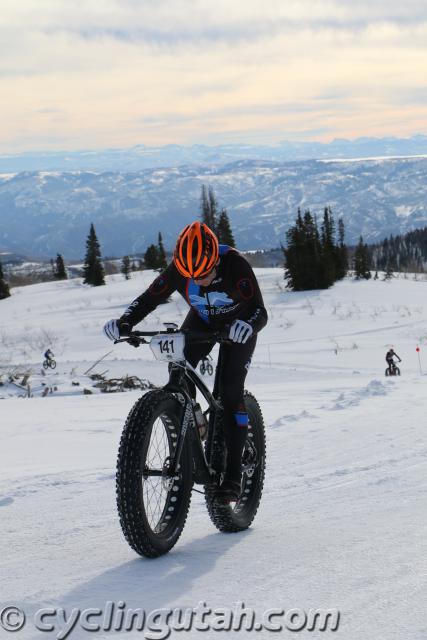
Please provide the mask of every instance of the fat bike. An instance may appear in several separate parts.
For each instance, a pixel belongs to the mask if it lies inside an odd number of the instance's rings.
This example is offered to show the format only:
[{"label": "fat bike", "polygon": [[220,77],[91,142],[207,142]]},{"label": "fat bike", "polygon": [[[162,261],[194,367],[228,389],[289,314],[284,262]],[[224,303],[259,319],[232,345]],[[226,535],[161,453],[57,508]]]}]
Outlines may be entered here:
[{"label": "fat bike", "polygon": [[[221,349],[216,369],[215,380],[212,393],[191,365],[184,358],[184,347],[190,342],[225,342],[225,338],[218,332],[186,333],[179,331],[176,325],[168,323],[165,330],[154,332],[134,332],[116,342],[129,342],[135,346],[148,344],[156,358],[169,363],[169,382],[162,388],[149,391],[138,400],[130,411],[121,436],[116,471],[116,492],[118,513],[125,538],[133,550],[140,555],[153,558],[169,552],[177,542],[183,530],[189,509],[192,491],[195,485],[202,487],[208,512],[213,523],[221,532],[240,532],[250,527],[258,509],[263,488],[265,469],[265,434],[263,418],[258,402],[252,394],[245,391],[244,399],[249,422],[247,437],[242,455],[242,490],[237,502],[222,503],[216,499],[216,491],[220,484],[225,470],[226,448],[223,432],[223,409],[218,389],[221,372]],[[208,404],[204,412],[189,391],[194,384]]]}]

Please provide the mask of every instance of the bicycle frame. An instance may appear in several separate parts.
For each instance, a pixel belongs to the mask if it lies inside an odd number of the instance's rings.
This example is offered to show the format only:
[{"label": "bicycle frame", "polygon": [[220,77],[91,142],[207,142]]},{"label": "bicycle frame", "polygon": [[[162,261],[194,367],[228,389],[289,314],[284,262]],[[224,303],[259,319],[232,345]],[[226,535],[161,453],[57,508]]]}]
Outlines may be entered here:
[{"label": "bicycle frame", "polygon": [[185,364],[173,363],[170,368],[170,379],[163,389],[183,397],[183,409],[178,441],[170,471],[172,477],[177,474],[183,446],[189,428],[191,436],[193,457],[195,462],[195,480],[196,484],[202,484],[211,479],[214,474],[208,463],[200,437],[194,412],[193,401],[186,381],[193,383],[203,396],[208,404],[210,417],[209,424],[209,429],[214,428],[216,412],[221,409],[221,405],[207,387],[190,364],[186,362]]},{"label": "bicycle frame", "polygon": [[[214,430],[216,413],[221,410],[222,406],[218,400],[219,382],[221,367],[221,351],[217,364],[213,392],[211,392],[188,361],[178,362],[170,362],[169,367],[169,381],[163,388],[167,391],[182,397],[180,401],[183,406],[182,416],[178,439],[173,460],[166,476],[172,478],[177,475],[184,442],[190,428],[193,458],[195,463],[194,483],[199,484],[204,484],[214,478],[216,472],[210,467],[200,438],[193,406],[193,400],[187,382],[193,383],[203,396],[208,404],[209,408],[209,431]],[[140,344],[147,344],[146,336],[170,335],[175,330],[169,329],[164,332],[132,332],[129,337],[119,339],[115,342],[131,341],[136,339]],[[213,341],[219,341],[220,335],[216,332],[211,334],[201,334],[196,337],[200,342]]]}]

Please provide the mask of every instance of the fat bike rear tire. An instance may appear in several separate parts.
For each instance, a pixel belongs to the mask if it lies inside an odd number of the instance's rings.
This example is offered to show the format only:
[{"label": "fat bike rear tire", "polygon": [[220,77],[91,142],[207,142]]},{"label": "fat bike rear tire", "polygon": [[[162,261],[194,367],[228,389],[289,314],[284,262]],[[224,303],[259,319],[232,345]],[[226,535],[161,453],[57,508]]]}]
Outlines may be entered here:
[{"label": "fat bike rear tire", "polygon": [[173,395],[163,390],[156,390],[148,393],[138,400],[130,412],[122,433],[117,461],[116,484],[117,507],[123,533],[130,546],[140,555],[152,558],[165,554],[175,545],[184,528],[190,504],[193,481],[193,466],[189,438],[185,439],[177,475],[173,479],[168,476],[169,466],[173,458],[178,439],[182,411],[181,404]]},{"label": "fat bike rear tire", "polygon": [[[218,502],[215,497],[216,486],[212,484],[205,485],[205,499],[208,512],[212,522],[219,531],[231,533],[246,530],[253,522],[260,503],[264,483],[266,450],[265,441],[265,428],[262,413],[257,401],[251,393],[245,391],[244,399],[248,417],[248,433],[242,457],[243,474],[242,479],[242,494],[237,502],[225,505]],[[216,451],[219,447],[224,448],[223,442],[214,441],[212,455],[221,456],[221,451]]]}]

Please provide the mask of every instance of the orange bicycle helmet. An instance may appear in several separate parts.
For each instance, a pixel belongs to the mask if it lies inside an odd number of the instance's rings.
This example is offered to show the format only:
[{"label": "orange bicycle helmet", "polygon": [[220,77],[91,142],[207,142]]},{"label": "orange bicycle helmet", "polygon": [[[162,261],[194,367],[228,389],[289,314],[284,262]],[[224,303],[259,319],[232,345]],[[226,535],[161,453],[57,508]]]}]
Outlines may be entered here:
[{"label": "orange bicycle helmet", "polygon": [[219,249],[218,240],[216,236],[206,224],[195,221],[184,228],[178,238],[174,253],[173,259],[176,267],[181,275],[188,278],[202,278],[210,272],[215,266],[218,260],[219,254]]}]

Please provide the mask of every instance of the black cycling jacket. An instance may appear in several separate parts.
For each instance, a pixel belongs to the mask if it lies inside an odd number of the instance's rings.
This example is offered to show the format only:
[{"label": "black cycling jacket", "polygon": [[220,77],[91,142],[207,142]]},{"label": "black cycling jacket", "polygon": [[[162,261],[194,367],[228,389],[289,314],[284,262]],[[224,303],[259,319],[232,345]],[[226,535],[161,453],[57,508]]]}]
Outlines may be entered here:
[{"label": "black cycling jacket", "polygon": [[401,362],[401,360],[399,356],[393,351],[395,350],[389,350],[386,354],[385,358],[388,363],[389,361],[393,362],[393,358],[394,356],[398,358],[399,362]]},{"label": "black cycling jacket", "polygon": [[185,299],[192,309],[206,324],[208,328],[219,329],[229,324],[236,319],[244,320],[252,326],[255,332],[259,331],[266,325],[268,317],[258,283],[254,273],[247,260],[236,250],[226,245],[220,245],[220,255],[216,278],[208,287],[203,287],[196,284],[193,279],[186,278],[179,273],[172,261],[168,266],[154,281],[146,291],[133,301],[118,322],[126,322],[133,326],[137,324],[170,296],[174,291],[178,291]]}]

